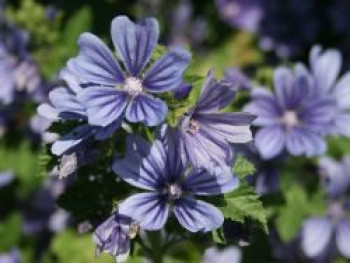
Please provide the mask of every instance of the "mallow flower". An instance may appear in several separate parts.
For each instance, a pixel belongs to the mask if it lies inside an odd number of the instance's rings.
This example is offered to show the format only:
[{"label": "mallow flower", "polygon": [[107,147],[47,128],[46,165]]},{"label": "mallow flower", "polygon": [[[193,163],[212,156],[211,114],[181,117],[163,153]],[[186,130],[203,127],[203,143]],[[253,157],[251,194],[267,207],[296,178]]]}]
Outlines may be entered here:
[{"label": "mallow flower", "polygon": [[37,110],[39,114],[49,120],[56,121],[61,121],[72,120],[81,121],[81,124],[75,128],[69,133],[63,136],[54,142],[51,149],[52,153],[59,156],[68,152],[75,148],[79,147],[84,142],[91,138],[98,140],[103,140],[111,136],[121,123],[121,119],[119,119],[105,127],[93,126],[87,123],[87,116],[86,109],[82,103],[78,100],[77,96],[83,89],[79,80],[66,69],[61,72],[61,77],[67,84],[67,86],[63,86],[56,88],[49,93],[49,102],[41,104]]},{"label": "mallow flower", "polygon": [[224,218],[220,210],[214,206],[206,202],[196,199],[195,196],[206,196],[219,195],[233,190],[238,187],[239,181],[228,170],[226,173],[221,169],[216,169],[216,173],[201,169],[191,168],[182,156],[178,141],[178,135],[176,130],[168,130],[168,133],[162,135],[162,139],[156,138],[152,145],[148,144],[145,140],[140,137],[132,136],[127,139],[127,152],[124,159],[117,159],[112,166],[113,170],[121,179],[134,186],[149,191],[145,193],[138,193],[131,196],[119,204],[119,213],[126,215],[134,219],[139,224],[141,229],[146,230],[158,230],[163,228],[171,212],[175,215],[180,224],[190,232],[205,232],[210,231],[219,227],[223,224]]},{"label": "mallow flower", "polygon": [[346,193],[350,186],[350,156],[345,156],[341,161],[337,161],[329,157],[323,157],[320,159],[318,164],[320,172],[321,179],[327,193],[330,198],[338,198],[342,196]]},{"label": "mallow flower", "polygon": [[[68,69],[88,87],[78,94],[78,98],[85,106],[89,125],[106,127],[125,116],[126,120],[132,123],[141,122],[149,126],[156,126],[164,120],[168,109],[166,103],[152,95],[175,90],[181,85],[183,73],[190,61],[190,53],[184,49],[177,47],[172,48],[164,55],[159,58],[151,65],[150,60],[157,43],[159,35],[158,23],[154,18],[148,18],[134,23],[124,16],[118,16],[112,21],[111,32],[113,43],[117,52],[118,60],[105,44],[97,37],[89,33],[82,34],[79,39],[80,54],[68,62]],[[123,64],[123,68],[119,63],[118,58]]]},{"label": "mallow flower", "polygon": [[350,258],[350,219],[346,215],[347,211],[344,208],[341,203],[337,202],[331,202],[329,206],[329,212],[327,216],[321,217],[312,217],[308,219],[304,222],[301,234],[302,245],[302,249],[307,257],[314,258],[320,256],[323,252],[331,246],[331,243],[335,241],[336,246],[341,255],[347,258]]},{"label": "mallow flower", "polygon": [[23,91],[29,94],[33,93],[41,84],[42,79],[41,78],[36,65],[30,57],[27,47],[29,40],[29,33],[18,28],[4,19],[5,20],[0,21],[0,80],[1,84],[0,95],[0,104],[9,105],[16,99],[16,94]]},{"label": "mallow flower", "polygon": [[0,262],[3,263],[20,263],[22,262],[20,254],[18,249],[16,248],[12,248],[10,252],[6,253],[4,253],[0,254]]},{"label": "mallow flower", "polygon": [[340,135],[350,137],[350,72],[346,72],[342,77],[340,73],[342,65],[342,57],[340,52],[334,49],[330,49],[323,51],[320,46],[314,46],[310,53],[310,63],[311,71],[315,79],[316,87],[320,93],[323,93],[330,97],[334,98],[337,104],[336,115],[331,125],[328,126],[329,132],[334,135]]},{"label": "mallow flower", "polygon": [[[199,98],[195,106],[186,113],[179,123],[180,137],[180,142],[187,157],[196,168],[204,167],[208,168],[218,166],[224,167],[230,165],[232,160],[232,148],[230,144],[235,143],[245,143],[252,140],[252,135],[250,129],[250,125],[255,118],[255,116],[249,113],[233,112],[222,112],[221,110],[230,104],[234,98],[236,93],[236,88],[233,84],[232,78],[229,83],[225,81],[221,82],[214,79],[213,73],[211,70],[207,76]],[[242,83],[239,80],[238,84]]]},{"label": "mallow flower", "polygon": [[325,152],[326,148],[326,144],[324,138],[324,133],[325,127],[330,124],[335,114],[335,101],[327,95],[319,94],[316,89],[314,81],[305,67],[301,64],[297,64],[293,71],[285,67],[279,67],[275,70],[273,78],[274,88],[274,93],[265,88],[256,88],[252,90],[252,101],[245,107],[245,111],[251,112],[259,117],[252,124],[261,127],[256,134],[255,139],[256,145],[263,159],[270,159],[279,155],[285,150],[292,155],[296,156],[301,155],[312,156],[319,155]]},{"label": "mallow flower", "polygon": [[117,262],[125,262],[129,256],[130,248],[130,239],[134,238],[138,231],[138,224],[129,217],[122,215],[118,213],[114,213],[114,214],[96,228],[92,236],[93,240],[96,245],[96,255],[100,255],[102,252],[106,252],[115,258]]}]

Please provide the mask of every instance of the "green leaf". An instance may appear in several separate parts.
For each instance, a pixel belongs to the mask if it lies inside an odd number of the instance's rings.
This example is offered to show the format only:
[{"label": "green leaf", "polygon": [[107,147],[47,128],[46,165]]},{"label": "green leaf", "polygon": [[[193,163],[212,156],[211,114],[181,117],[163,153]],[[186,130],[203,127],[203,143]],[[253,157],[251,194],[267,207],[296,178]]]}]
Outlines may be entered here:
[{"label": "green leaf", "polygon": [[18,245],[21,237],[22,221],[21,216],[19,213],[15,213],[13,214],[7,218],[7,220],[0,224],[0,235],[1,239],[0,246],[0,251],[6,251],[10,250],[14,246]]},{"label": "green leaf", "polygon": [[214,201],[216,206],[221,210],[224,215],[224,217],[233,220],[233,221],[244,222],[246,218],[248,218],[258,223],[263,230],[267,233],[268,231],[266,214],[261,201],[260,201],[258,196],[252,188],[248,186],[245,182],[242,182],[240,187],[230,193],[226,194],[219,200]]},{"label": "green leaf", "polygon": [[28,142],[21,142],[19,146],[15,149],[13,148],[7,147],[3,144],[0,144],[0,157],[1,155],[0,164],[0,171],[9,170],[14,172],[23,187],[24,194],[26,194],[33,190],[42,180],[38,173],[38,158],[37,153],[32,150]]},{"label": "green leaf", "polygon": [[321,192],[317,192],[309,198],[304,188],[299,185],[295,184],[290,186],[284,193],[284,197],[287,204],[282,205],[279,211],[278,215],[276,219],[276,226],[282,240],[285,242],[291,241],[295,237],[299,231],[305,218],[310,215],[322,215],[325,211],[324,196]]},{"label": "green leaf", "polygon": [[79,235],[72,231],[69,230],[56,235],[52,243],[51,248],[52,252],[57,256],[58,262],[71,263],[86,263],[90,262],[103,263],[110,263],[115,262],[113,258],[106,254],[102,254],[96,258],[94,254],[95,249],[94,244],[92,240],[90,235]]},{"label": "green leaf", "polygon": [[243,156],[239,155],[234,165],[234,173],[241,179],[249,175],[255,174],[256,170],[253,164],[245,158]]},{"label": "green leaf", "polygon": [[87,31],[91,28],[92,24],[92,13],[90,8],[88,7],[83,7],[78,11],[67,21],[66,26],[63,33],[63,37],[62,39],[65,45],[71,48],[76,49],[77,49],[77,41],[81,33]]}]

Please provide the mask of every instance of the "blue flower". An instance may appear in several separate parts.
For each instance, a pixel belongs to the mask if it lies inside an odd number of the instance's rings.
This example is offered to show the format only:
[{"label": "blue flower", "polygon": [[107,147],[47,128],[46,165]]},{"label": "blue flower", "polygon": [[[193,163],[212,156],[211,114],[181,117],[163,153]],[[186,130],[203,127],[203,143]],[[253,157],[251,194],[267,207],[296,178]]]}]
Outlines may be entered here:
[{"label": "blue flower", "polygon": [[87,115],[85,106],[79,101],[77,97],[83,90],[79,79],[78,79],[67,70],[63,70],[61,73],[61,78],[67,82],[67,87],[62,86],[52,90],[49,94],[49,103],[44,103],[39,106],[37,111],[42,116],[50,120],[56,121],[61,120],[77,120],[83,123],[77,127],[71,132],[63,136],[53,143],[51,150],[54,155],[61,155],[69,151],[85,142],[92,137],[97,140],[103,140],[109,137],[114,133],[116,129],[120,127],[121,119],[118,119],[107,127],[93,126],[83,122],[87,120]]},{"label": "blue flower", "polygon": [[100,39],[89,33],[82,34],[79,40],[80,52],[78,56],[68,62],[68,69],[88,86],[78,96],[79,100],[86,106],[88,121],[91,125],[106,127],[124,116],[130,123],[142,122],[148,126],[156,126],[163,121],[167,113],[167,105],[161,100],[151,95],[176,89],[182,84],[182,75],[190,60],[190,53],[180,48],[173,48],[150,66],[148,65],[152,54],[157,44],[159,31],[157,21],[151,18],[145,19],[136,24],[132,22],[125,16],[118,16],[113,20],[111,31],[112,39],[119,58],[123,63],[125,71],[123,71],[114,55]]},{"label": "blue flower", "polygon": [[13,248],[9,253],[4,254],[0,254],[0,262],[3,263],[20,263],[21,261],[21,259],[20,254],[17,248]]},{"label": "blue flower", "polygon": [[263,159],[270,159],[281,154],[283,150],[287,150],[291,155],[299,155],[314,156],[324,153],[326,149],[326,144],[324,140],[325,127],[330,124],[335,115],[336,106],[334,99],[318,93],[313,80],[306,69],[303,65],[299,64],[295,66],[294,73],[289,69],[284,67],[277,68],[274,73],[274,94],[267,89],[259,88],[252,89],[252,102],[245,107],[245,110],[257,115],[258,117],[253,124],[262,127],[258,131],[255,137],[256,145]]},{"label": "blue flower", "polygon": [[329,197],[334,198],[338,198],[344,196],[350,187],[350,156],[345,156],[340,162],[336,161],[328,157],[324,157],[319,160],[320,173],[323,184]]},{"label": "blue flower", "polygon": [[317,257],[323,254],[325,250],[329,248],[331,245],[332,240],[335,240],[336,246],[340,253],[342,255],[347,258],[350,258],[350,220],[345,217],[345,212],[341,206],[341,205],[337,203],[330,204],[330,212],[328,216],[322,217],[313,217],[308,219],[304,222],[301,234],[302,242],[302,248],[307,257],[313,258]]},{"label": "blue flower", "polygon": [[19,29],[5,20],[0,21],[0,80],[1,84],[0,95],[0,103],[6,105],[10,104],[16,100],[16,93],[23,91],[31,94],[39,88],[42,83],[42,81],[36,65],[32,60],[29,55],[27,47],[29,38],[27,32]]},{"label": "blue flower", "polygon": [[220,112],[225,107],[235,98],[235,89],[231,80],[229,85],[222,82],[217,82],[214,78],[212,72],[209,72],[204,85],[199,99],[197,103],[180,121],[180,134],[181,142],[187,157],[196,168],[203,167],[210,168],[210,166],[224,166],[231,165],[232,157],[232,148],[230,143],[245,143],[252,140],[250,125],[255,118],[254,115],[247,113],[238,113]]},{"label": "blue flower", "polygon": [[221,226],[224,220],[222,213],[217,208],[212,205],[194,198],[195,195],[204,196],[219,195],[231,191],[237,187],[239,183],[238,179],[229,172],[225,173],[220,169],[216,169],[216,173],[210,173],[203,169],[190,169],[185,160],[181,156],[181,151],[178,142],[178,133],[174,130],[168,130],[168,133],[162,135],[162,139],[156,139],[152,145],[149,144],[140,137],[132,136],[127,139],[127,153],[125,158],[121,160],[116,160],[113,165],[113,171],[120,176],[123,180],[136,187],[150,191],[146,193],[141,193],[135,194],[123,201],[119,206],[119,212],[132,218],[140,224],[140,228],[146,230],[158,230],[164,227],[170,212],[172,211],[179,222],[183,227],[192,232],[200,231],[205,232],[215,229]]},{"label": "blue flower", "polygon": [[326,95],[335,99],[337,106],[337,110],[336,115],[331,125],[329,125],[329,132],[334,135],[340,135],[350,137],[350,72],[346,72],[342,77],[339,76],[342,64],[342,56],[338,50],[330,49],[323,52],[321,46],[314,46],[310,53],[310,67],[315,80],[318,91]]},{"label": "blue flower", "polygon": [[130,239],[134,237],[137,233],[138,229],[138,225],[129,217],[116,213],[107,219],[107,220],[97,227],[92,236],[93,240],[96,244],[96,254],[98,255],[102,252],[106,252],[115,257],[117,262],[125,262],[128,257],[130,250]]}]

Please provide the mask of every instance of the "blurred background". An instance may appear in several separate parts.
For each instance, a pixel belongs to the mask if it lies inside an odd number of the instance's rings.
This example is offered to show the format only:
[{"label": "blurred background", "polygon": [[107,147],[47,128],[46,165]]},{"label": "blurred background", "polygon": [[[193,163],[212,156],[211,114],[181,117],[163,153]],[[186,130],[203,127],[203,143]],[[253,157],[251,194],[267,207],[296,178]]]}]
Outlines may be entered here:
[{"label": "blurred background", "polygon": [[[274,66],[301,61],[307,63],[310,49],[315,44],[338,49],[343,54],[343,71],[350,67],[350,0],[127,0],[0,0],[0,263],[18,262],[60,262],[65,263],[114,262],[108,255],[95,259],[93,254],[94,246],[87,231],[91,229],[81,212],[87,210],[94,201],[94,192],[90,200],[81,199],[78,194],[67,197],[61,195],[70,184],[68,179],[57,179],[57,170],[47,171],[43,168],[51,160],[42,153],[45,144],[54,140],[56,135],[45,131],[51,123],[36,114],[37,105],[46,101],[49,91],[59,83],[57,75],[68,59],[77,54],[77,39],[83,31],[93,32],[110,44],[110,23],[115,16],[125,14],[134,19],[150,16],[158,18],[161,30],[161,45],[188,45],[195,57],[190,69],[203,76],[210,68],[214,68],[217,76],[222,76],[228,67],[238,67],[257,83],[270,83],[272,70]],[[285,200],[284,207],[285,211],[276,228],[271,227],[269,236],[262,234],[254,237],[254,241],[250,240],[250,233],[242,226],[235,228],[235,234],[242,243],[252,243],[252,246],[243,246],[242,262],[314,262],[303,257],[295,258],[298,232],[305,215],[288,220],[299,206],[308,202],[307,191],[298,186],[290,191],[292,203],[296,198],[301,204],[291,204]],[[201,253],[196,250],[196,244],[182,247],[177,255],[167,258],[168,262],[201,262]],[[307,180],[309,185],[316,180],[313,174],[315,167],[303,159],[297,159],[301,171],[299,177],[311,176]],[[331,151],[337,159],[350,152],[349,141],[333,141]],[[290,180],[290,171],[294,165],[286,166],[286,181]],[[269,162],[255,168],[259,171],[271,167]],[[80,217],[72,216],[70,210],[76,210]],[[268,196],[263,201],[270,202],[275,196]],[[316,197],[316,206],[323,202]],[[336,262],[347,262],[344,258]]]}]

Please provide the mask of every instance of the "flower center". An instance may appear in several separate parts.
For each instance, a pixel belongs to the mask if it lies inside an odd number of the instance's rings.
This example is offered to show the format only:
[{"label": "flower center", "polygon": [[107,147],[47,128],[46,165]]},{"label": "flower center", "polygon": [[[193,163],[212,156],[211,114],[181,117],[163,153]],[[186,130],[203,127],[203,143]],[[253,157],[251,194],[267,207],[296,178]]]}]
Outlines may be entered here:
[{"label": "flower center", "polygon": [[191,134],[191,135],[195,135],[198,131],[199,133],[200,128],[200,124],[196,121],[192,119],[189,122],[188,129],[187,127],[187,132]]},{"label": "flower center", "polygon": [[299,123],[299,121],[297,113],[294,111],[293,111],[287,110],[282,117],[282,122],[288,127],[286,128],[291,128],[298,125]]},{"label": "flower center", "polygon": [[170,184],[169,186],[168,184],[168,188],[167,190],[169,197],[171,200],[175,200],[180,198],[182,194],[182,190],[180,186],[177,184]]},{"label": "flower center", "polygon": [[130,96],[134,96],[139,95],[142,91],[143,90],[141,80],[137,78],[133,77],[130,77],[126,79],[124,84],[124,88]]}]

